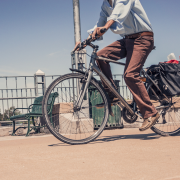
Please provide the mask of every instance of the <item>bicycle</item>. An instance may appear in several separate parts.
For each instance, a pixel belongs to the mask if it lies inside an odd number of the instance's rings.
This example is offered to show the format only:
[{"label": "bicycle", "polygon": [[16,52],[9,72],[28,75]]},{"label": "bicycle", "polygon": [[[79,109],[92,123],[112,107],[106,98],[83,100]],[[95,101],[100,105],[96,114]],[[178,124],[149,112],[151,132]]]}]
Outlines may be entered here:
[{"label": "bicycle", "polygon": [[[86,45],[90,46],[93,50],[88,68],[84,71],[76,69],[70,69],[73,73],[66,74],[56,79],[50,84],[45,93],[42,104],[43,117],[50,132],[58,139],[63,142],[70,144],[83,144],[91,142],[101,134],[105,127],[109,116],[109,112],[111,112],[111,106],[109,98],[103,87],[93,76],[93,72],[95,72],[119,100],[119,101],[113,105],[118,105],[122,110],[122,115],[125,121],[129,123],[134,123],[138,117],[142,118],[134,99],[130,105],[126,101],[117,91],[103,73],[99,69],[95,63],[95,59],[118,64],[119,65],[126,65],[124,63],[101,57],[97,57],[98,46],[91,43],[94,41],[91,37],[82,42],[77,48],[81,51]],[[155,80],[152,79],[150,75],[148,75],[145,69],[142,69],[140,74],[141,78],[145,85],[148,93],[153,93],[153,102],[161,116],[155,125],[150,129],[159,135],[166,136],[177,135],[180,131],[180,122],[179,117],[180,111],[175,107],[180,100],[178,96],[168,97],[162,93]],[[52,116],[48,116],[48,103],[50,94],[55,92],[59,95],[55,98],[55,109]],[[104,108],[98,109],[96,105],[102,103],[104,104]],[[155,87],[161,92],[157,94],[153,87]],[[95,127],[94,125],[97,120],[100,125]],[[92,114],[96,111],[96,115]]]}]

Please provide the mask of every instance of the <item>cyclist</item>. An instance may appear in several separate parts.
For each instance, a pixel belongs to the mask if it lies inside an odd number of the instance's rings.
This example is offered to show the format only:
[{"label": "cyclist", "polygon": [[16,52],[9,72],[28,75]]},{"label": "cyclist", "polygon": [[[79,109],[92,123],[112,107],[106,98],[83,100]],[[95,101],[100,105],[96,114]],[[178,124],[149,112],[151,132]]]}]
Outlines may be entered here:
[{"label": "cyclist", "polygon": [[[159,118],[159,114],[151,102],[148,94],[144,85],[139,76],[141,70],[149,54],[154,47],[154,43],[153,32],[151,24],[139,0],[103,0],[103,3],[101,7],[100,17],[95,27],[88,31],[92,36],[93,40],[97,34],[100,40],[102,36],[105,33],[101,33],[100,30],[105,28],[108,30],[109,28],[116,34],[122,35],[123,39],[114,42],[108,46],[99,51],[98,51],[97,55],[106,58],[117,60],[121,59],[126,57],[126,63],[124,71],[124,78],[127,85],[133,95],[133,97],[137,104],[143,117],[144,121],[142,125],[139,129],[141,131],[145,130],[153,126]],[[109,63],[102,61],[97,61],[98,66],[100,69],[112,83],[112,84],[116,89],[116,85],[114,83]],[[102,83],[110,98],[110,102],[117,102],[117,99],[112,92],[107,88],[103,82]],[[75,48],[76,48],[80,42],[77,42]]]}]

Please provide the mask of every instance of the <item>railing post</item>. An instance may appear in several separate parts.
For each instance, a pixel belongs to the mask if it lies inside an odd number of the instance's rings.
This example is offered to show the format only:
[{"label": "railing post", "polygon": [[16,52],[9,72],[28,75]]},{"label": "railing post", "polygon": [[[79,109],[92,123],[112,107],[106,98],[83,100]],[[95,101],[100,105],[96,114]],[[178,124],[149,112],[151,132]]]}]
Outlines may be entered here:
[{"label": "railing post", "polygon": [[[44,95],[46,90],[45,74],[45,73],[40,70],[38,70],[34,75],[34,80],[35,92],[35,96],[37,97],[39,96],[39,92],[38,89],[39,91],[38,85],[41,84],[42,86],[42,95]],[[39,124],[44,125],[45,123],[44,119],[42,118],[44,117],[38,117],[38,124],[41,123]]]},{"label": "railing post", "polygon": [[[45,73],[40,70],[38,70],[34,75],[34,80],[35,92],[35,96],[39,96],[39,93],[38,88],[39,90],[38,85],[41,84],[42,86],[42,95],[44,95],[46,90],[45,74]],[[41,81],[37,81],[40,79],[41,79]]]}]

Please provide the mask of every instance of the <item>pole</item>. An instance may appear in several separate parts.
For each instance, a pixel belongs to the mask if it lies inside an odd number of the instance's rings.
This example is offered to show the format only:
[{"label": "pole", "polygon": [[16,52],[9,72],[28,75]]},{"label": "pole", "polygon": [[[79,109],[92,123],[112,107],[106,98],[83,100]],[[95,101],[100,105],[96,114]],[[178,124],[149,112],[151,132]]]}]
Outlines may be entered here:
[{"label": "pole", "polygon": [[[73,0],[73,8],[74,24],[74,33],[75,45],[77,42],[81,42],[81,34],[80,17],[80,7],[79,0]],[[83,70],[82,69],[83,64],[84,64],[86,68],[87,67],[86,60],[86,51],[85,49],[78,52],[73,53],[75,54],[71,54],[72,60],[72,67],[73,69],[75,64],[75,69]]]},{"label": "pole", "polygon": [[[81,42],[81,34],[80,17],[80,9],[79,0],[73,0],[73,8],[74,24],[74,33],[75,45],[77,42]],[[85,49],[78,52],[73,53],[75,54],[71,54],[72,60],[72,68],[73,68],[75,64],[75,69],[79,69],[79,70],[83,71],[83,65],[84,63],[85,67],[87,66],[86,63],[86,51]],[[77,84],[77,90],[76,88],[77,94],[78,96],[81,88],[81,83],[77,81],[78,82],[73,82]],[[87,100],[84,100],[84,103],[88,104],[88,98],[87,96]],[[83,110],[84,113],[88,114],[89,112],[88,113]],[[88,93],[86,93],[87,95],[88,96]],[[74,118],[79,118],[77,117],[76,117]],[[73,94],[74,96],[74,91]],[[74,88],[74,85],[73,86]]]},{"label": "pole", "polygon": [[74,22],[74,32],[75,42],[76,44],[79,40],[81,43],[81,34],[80,19],[80,11],[79,4],[79,0],[73,0],[73,8]]}]

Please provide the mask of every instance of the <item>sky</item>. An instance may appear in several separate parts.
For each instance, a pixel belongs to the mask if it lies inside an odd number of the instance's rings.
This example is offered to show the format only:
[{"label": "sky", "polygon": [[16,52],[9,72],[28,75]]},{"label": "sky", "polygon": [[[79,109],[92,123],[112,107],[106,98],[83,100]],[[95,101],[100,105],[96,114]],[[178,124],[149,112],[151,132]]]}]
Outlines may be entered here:
[{"label": "sky", "polygon": [[[43,71],[46,75],[60,75],[71,72],[68,70],[71,66],[71,58],[70,54],[74,46],[73,4],[71,0],[0,0],[0,59],[1,63],[0,68],[0,76],[33,76],[38,69]],[[156,50],[149,55],[144,67],[148,67],[152,64],[156,64],[159,62],[167,61],[167,56],[173,52],[179,61],[180,51],[180,19],[180,0],[140,0],[147,14],[152,25],[155,36],[155,42]],[[87,30],[93,28],[99,17],[100,10],[103,0],[80,0],[81,36],[82,40],[88,38]],[[99,42],[94,42],[102,48],[117,40],[122,38],[118,35],[114,34],[109,30],[104,36],[104,40]],[[111,65],[113,74],[123,74],[123,67],[116,65]],[[91,49],[87,47],[87,53],[91,54]],[[125,59],[121,61],[125,62]]]}]

